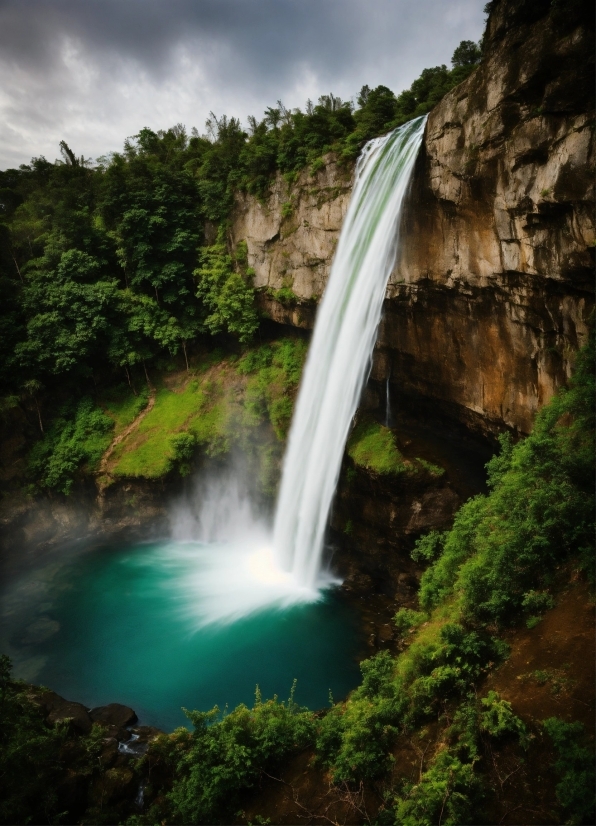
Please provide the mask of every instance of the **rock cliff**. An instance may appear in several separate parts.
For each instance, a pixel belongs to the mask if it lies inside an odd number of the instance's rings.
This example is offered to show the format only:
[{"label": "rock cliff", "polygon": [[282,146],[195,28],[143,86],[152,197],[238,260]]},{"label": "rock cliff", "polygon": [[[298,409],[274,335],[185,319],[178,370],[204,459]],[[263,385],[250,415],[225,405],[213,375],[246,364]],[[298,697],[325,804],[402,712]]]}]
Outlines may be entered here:
[{"label": "rock cliff", "polygon": [[[436,406],[475,427],[493,432],[506,427],[529,433],[535,412],[569,376],[575,352],[582,343],[593,302],[594,220],[594,52],[593,19],[585,2],[551,3],[534,0],[497,0],[491,4],[483,63],[430,113],[401,229],[401,251],[388,285],[386,303],[372,371],[368,405],[382,402],[380,382],[389,378],[395,392]],[[310,327],[315,316],[310,306],[323,292],[340,226],[349,201],[351,169],[343,168],[329,155],[326,167],[312,176],[306,171],[291,185],[278,176],[266,204],[248,196],[239,197],[230,237],[233,244],[245,239],[264,307],[275,321]]]},{"label": "rock cliff", "polygon": [[232,246],[243,240],[247,241],[249,264],[255,271],[254,283],[258,290],[261,307],[276,321],[300,327],[313,327],[315,307],[323,292],[329,276],[333,256],[350,198],[352,183],[352,167],[340,166],[333,154],[325,157],[326,165],[312,174],[307,168],[294,180],[288,180],[278,172],[266,201],[262,202],[252,196],[238,193],[236,200],[230,239]]}]

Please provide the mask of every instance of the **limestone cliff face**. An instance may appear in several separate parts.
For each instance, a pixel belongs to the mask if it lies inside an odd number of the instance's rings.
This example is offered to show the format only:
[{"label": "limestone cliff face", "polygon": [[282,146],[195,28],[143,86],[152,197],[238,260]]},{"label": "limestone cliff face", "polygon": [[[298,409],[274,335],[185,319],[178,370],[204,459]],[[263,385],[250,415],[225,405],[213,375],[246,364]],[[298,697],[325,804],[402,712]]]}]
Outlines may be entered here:
[{"label": "limestone cliff face", "polygon": [[[585,337],[587,320],[593,306],[594,218],[594,36],[587,3],[550,4],[536,0],[496,0],[488,22],[486,56],[482,64],[430,113],[401,230],[400,254],[387,288],[387,298],[373,365],[369,402],[374,405],[375,384],[389,377],[395,392],[430,401],[480,429],[494,431],[506,426],[528,433],[535,413],[570,374],[574,355]],[[246,238],[257,285],[276,290],[289,285],[301,300],[316,298],[322,293],[349,196],[349,170],[340,170],[331,157],[313,181],[306,171],[288,192],[283,179],[278,177],[266,206],[247,196],[239,199],[232,235],[234,243]],[[266,306],[274,319],[309,327],[313,318],[299,306],[285,307],[269,295]],[[284,219],[284,202],[295,204],[291,216]]]},{"label": "limestone cliff face", "polygon": [[[338,165],[333,155],[327,155],[325,166],[313,174],[305,169],[294,182],[290,183],[279,173],[275,179],[266,202],[261,202],[252,196],[237,194],[230,239],[232,246],[243,240],[247,241],[249,265],[255,270],[254,282],[260,293],[259,298],[262,307],[274,320],[302,327],[311,327],[314,321],[314,311],[327,282],[334,253],[351,194],[352,168]],[[274,295],[282,289],[286,297],[281,300]]]},{"label": "limestone cliff face", "polygon": [[594,235],[593,34],[577,13],[545,14],[549,4],[500,0],[491,16],[488,29],[489,51],[481,66],[431,112],[412,184],[412,194],[404,220],[401,253],[388,287],[388,305],[381,331],[376,372],[379,377],[392,367],[394,380],[411,391],[478,414],[487,426],[505,424],[526,433],[531,427],[533,415],[570,373],[574,354],[585,336],[587,317],[592,306]]}]

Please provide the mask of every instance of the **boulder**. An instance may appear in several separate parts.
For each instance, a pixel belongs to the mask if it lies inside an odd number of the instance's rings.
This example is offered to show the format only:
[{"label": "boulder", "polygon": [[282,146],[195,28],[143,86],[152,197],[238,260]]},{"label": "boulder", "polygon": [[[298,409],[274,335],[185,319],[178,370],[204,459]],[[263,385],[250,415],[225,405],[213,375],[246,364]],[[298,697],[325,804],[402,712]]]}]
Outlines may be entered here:
[{"label": "boulder", "polygon": [[37,692],[33,700],[42,708],[46,715],[46,723],[53,724],[69,721],[70,727],[79,734],[85,735],[90,733],[92,726],[92,720],[86,707],[79,703],[67,700],[51,690]]},{"label": "boulder", "polygon": [[93,722],[105,726],[114,726],[118,728],[124,728],[135,723],[138,719],[136,714],[133,709],[118,703],[112,703],[105,706],[93,708],[90,712],[90,717]]}]

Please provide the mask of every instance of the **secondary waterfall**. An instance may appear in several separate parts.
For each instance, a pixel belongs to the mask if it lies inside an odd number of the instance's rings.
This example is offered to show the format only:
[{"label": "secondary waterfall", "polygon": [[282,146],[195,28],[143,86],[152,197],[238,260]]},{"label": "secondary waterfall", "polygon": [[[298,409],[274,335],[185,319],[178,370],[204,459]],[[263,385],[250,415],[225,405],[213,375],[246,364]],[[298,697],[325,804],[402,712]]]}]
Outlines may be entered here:
[{"label": "secondary waterfall", "polygon": [[364,148],[358,161],[352,198],[345,218],[329,280],[319,309],[291,428],[274,523],[274,549],[280,566],[291,574],[296,583],[307,588],[315,588],[320,570],[325,531],[350,427],[369,368],[388,278],[396,259],[400,215],[414,163],[423,135],[426,116],[409,122],[384,137],[370,141]]}]

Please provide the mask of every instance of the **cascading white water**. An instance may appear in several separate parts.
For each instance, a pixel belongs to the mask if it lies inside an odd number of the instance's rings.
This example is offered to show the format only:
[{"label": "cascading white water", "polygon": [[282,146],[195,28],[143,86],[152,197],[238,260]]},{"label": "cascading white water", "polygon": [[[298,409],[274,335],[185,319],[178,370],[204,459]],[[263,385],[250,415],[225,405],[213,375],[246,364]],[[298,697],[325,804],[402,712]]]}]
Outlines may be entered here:
[{"label": "cascading white water", "polygon": [[275,521],[273,542],[268,528],[251,504],[249,471],[240,461],[212,477],[202,480],[195,493],[172,508],[172,539],[154,552],[150,561],[168,571],[167,582],[175,591],[180,610],[197,631],[208,625],[229,623],[266,609],[279,609],[321,599],[326,586],[338,580],[320,570],[325,529],[349,429],[366,375],[380,317],[387,280],[395,259],[400,211],[425,125],[421,117],[381,139],[368,143],[358,163],[352,200],[343,226],[333,267],[317,319],[289,439]]},{"label": "cascading white water", "polygon": [[352,198],[342,229],[329,280],[319,309],[290,432],[274,524],[274,548],[280,567],[291,573],[294,581],[305,588],[315,588],[319,577],[325,530],[350,427],[369,368],[388,278],[395,262],[400,214],[427,118],[421,117],[366,145],[358,161]]}]

